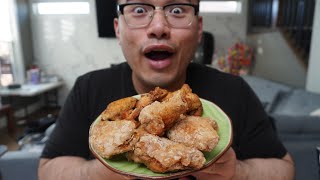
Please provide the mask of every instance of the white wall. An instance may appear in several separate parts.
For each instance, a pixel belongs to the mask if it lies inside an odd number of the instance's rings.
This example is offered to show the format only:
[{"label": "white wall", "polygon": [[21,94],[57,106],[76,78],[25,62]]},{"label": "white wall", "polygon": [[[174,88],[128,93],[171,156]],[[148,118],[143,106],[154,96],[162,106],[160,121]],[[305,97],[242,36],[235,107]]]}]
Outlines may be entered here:
[{"label": "white wall", "polygon": [[[116,63],[124,61],[123,55],[116,39],[114,38],[98,38],[97,31],[95,5],[95,0],[87,0],[90,4],[90,14],[86,15],[40,15],[32,13],[31,17],[34,48],[35,63],[39,65],[46,73],[59,75],[65,82],[65,86],[60,93],[60,103],[63,101],[71,88],[77,76],[92,70],[108,67],[112,63]],[[216,40],[216,49],[221,52],[225,52],[238,38],[244,40],[246,35],[246,6],[247,0],[243,0],[244,2],[242,13],[241,15],[214,15],[204,14],[204,29],[213,33]],[[30,4],[37,2],[46,2],[50,0],[30,0]]]},{"label": "white wall", "polygon": [[314,18],[313,27],[312,38],[310,56],[309,63],[307,80],[307,84],[306,86],[307,90],[315,92],[320,93],[320,43],[320,0],[317,0],[316,3]]},{"label": "white wall", "polygon": [[250,35],[248,38],[251,44],[255,46],[257,52],[255,58],[255,63],[252,74],[261,77],[279,82],[289,85],[301,88],[305,88],[306,75],[306,71],[304,66],[294,53],[279,31],[275,31],[271,32],[261,33]]},{"label": "white wall", "polygon": [[203,29],[210,32],[214,35],[215,41],[215,53],[220,55],[227,52],[228,48],[232,46],[237,40],[246,41],[247,27],[247,18],[248,0],[241,0],[242,5],[242,9],[240,14],[236,14],[230,13],[229,14],[223,13],[200,13],[203,17],[203,25],[204,23]]},{"label": "white wall", "polygon": [[[92,70],[104,68],[109,66],[113,63],[118,63],[124,60],[121,50],[116,39],[114,38],[100,38],[98,37],[95,7],[95,0],[87,0],[90,4],[90,14],[82,15],[41,15],[33,13],[31,15],[35,62],[37,64],[48,74],[55,74],[59,76],[64,80],[65,84],[64,88],[59,92],[61,105],[73,85],[76,78],[80,75]],[[48,0],[30,0],[30,5],[35,2],[45,2]]]}]

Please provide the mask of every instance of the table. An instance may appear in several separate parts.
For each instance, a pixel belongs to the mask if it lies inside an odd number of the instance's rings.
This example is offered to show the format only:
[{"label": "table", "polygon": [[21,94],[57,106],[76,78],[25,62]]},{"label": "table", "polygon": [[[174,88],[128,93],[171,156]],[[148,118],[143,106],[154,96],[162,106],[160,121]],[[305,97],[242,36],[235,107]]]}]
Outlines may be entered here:
[{"label": "table", "polygon": [[57,82],[53,82],[36,84],[24,84],[20,87],[22,88],[12,89],[4,88],[0,88],[0,96],[19,96],[30,97],[38,95],[58,88],[62,86],[64,82],[58,81]]},{"label": "table", "polygon": [[[3,97],[9,97],[9,101],[8,104],[13,108],[14,108],[12,104],[12,97],[34,97],[43,94],[45,95],[45,101],[47,108],[48,106],[50,101],[48,96],[49,92],[55,92],[55,97],[54,102],[57,106],[58,105],[58,101],[57,90],[59,88],[63,85],[63,82],[59,81],[55,82],[52,82],[36,84],[23,84],[20,88],[14,89],[9,89],[5,87],[0,88],[0,96]],[[10,132],[14,131],[15,127],[15,123],[13,118],[7,120],[8,122],[8,130],[10,129]],[[28,116],[27,107],[28,106],[24,106],[26,116]],[[14,126],[11,125],[14,124]],[[6,105],[1,105],[4,106]],[[13,121],[11,122],[8,121]]]},{"label": "table", "polygon": [[13,116],[13,111],[11,105],[8,104],[4,105],[0,104],[0,116],[5,115],[7,119],[7,126],[8,132],[9,134],[13,134],[15,131],[15,124]]}]

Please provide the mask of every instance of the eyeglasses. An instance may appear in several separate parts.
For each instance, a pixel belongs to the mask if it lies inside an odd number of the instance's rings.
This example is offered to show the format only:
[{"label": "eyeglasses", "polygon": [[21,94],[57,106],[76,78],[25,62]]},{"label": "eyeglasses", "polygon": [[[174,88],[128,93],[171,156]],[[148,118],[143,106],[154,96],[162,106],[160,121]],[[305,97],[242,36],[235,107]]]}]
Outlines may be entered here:
[{"label": "eyeglasses", "polygon": [[198,15],[199,9],[198,5],[182,3],[169,4],[162,7],[157,7],[151,4],[141,3],[129,3],[125,4],[121,4],[117,6],[117,10],[119,15],[123,15],[125,21],[129,26],[138,28],[141,27],[145,27],[149,25],[153,18],[156,10],[161,9],[164,11],[165,17],[169,25],[174,28],[184,28],[189,26],[192,24],[194,17]]}]

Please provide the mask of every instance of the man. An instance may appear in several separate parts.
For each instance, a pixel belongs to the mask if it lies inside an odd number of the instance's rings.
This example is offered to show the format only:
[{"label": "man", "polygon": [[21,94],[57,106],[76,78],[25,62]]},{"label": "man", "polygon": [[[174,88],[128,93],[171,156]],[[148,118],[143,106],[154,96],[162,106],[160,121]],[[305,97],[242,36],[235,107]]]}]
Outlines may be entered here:
[{"label": "man", "polygon": [[[117,99],[149,91],[158,86],[171,90],[178,90],[184,83],[188,83],[196,94],[215,103],[225,111],[233,122],[234,134],[232,147],[215,163],[209,167],[197,172],[191,175],[199,179],[293,179],[294,173],[293,161],[277,137],[268,118],[256,96],[245,82],[239,77],[232,76],[201,65],[190,64],[202,35],[202,17],[198,16],[198,0],[118,0],[119,17],[114,20],[115,32],[127,62],[110,68],[89,73],[78,78],[63,108],[54,131],[43,152],[39,167],[39,179],[126,179],[127,177],[117,174],[104,167],[99,161],[93,158],[88,147],[88,133],[90,124],[105,108],[107,104]],[[189,179],[185,177],[181,179]]]}]

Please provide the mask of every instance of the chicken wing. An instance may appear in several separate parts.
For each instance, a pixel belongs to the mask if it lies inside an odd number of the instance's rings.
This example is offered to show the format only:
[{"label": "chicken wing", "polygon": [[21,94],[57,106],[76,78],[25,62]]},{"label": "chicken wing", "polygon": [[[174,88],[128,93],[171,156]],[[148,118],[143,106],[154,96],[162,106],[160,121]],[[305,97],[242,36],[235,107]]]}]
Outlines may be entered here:
[{"label": "chicken wing", "polygon": [[122,118],[125,119],[127,119],[136,120],[140,113],[143,108],[149,105],[154,102],[163,98],[168,94],[168,92],[167,90],[156,87],[154,90],[149,92],[150,93],[142,94],[140,99],[137,102],[135,107],[136,108],[131,111],[128,111],[124,113]]},{"label": "chicken wing", "polygon": [[157,87],[152,91],[151,91],[148,93],[141,95],[141,97],[139,101],[137,103],[136,108],[141,108],[141,109],[149,105],[155,101],[159,101],[159,100],[164,98],[168,93],[168,91],[159,87]]},{"label": "chicken wing", "polygon": [[180,90],[177,91],[177,92],[173,94],[173,96],[166,100],[162,102],[160,102],[156,101],[142,109],[138,118],[141,125],[140,127],[145,129],[148,133],[156,135],[162,136],[166,130],[173,126],[176,121],[179,120],[180,116],[186,112],[188,107],[185,98],[185,92]]},{"label": "chicken wing", "polygon": [[203,113],[203,109],[202,104],[199,97],[197,97],[199,96],[193,93],[187,93],[186,98],[186,99],[188,106],[187,114],[190,115],[197,116],[201,116]]},{"label": "chicken wing", "polygon": [[179,91],[176,91],[168,93],[163,99],[163,101],[166,100],[170,99],[173,96],[180,91],[182,91],[185,95],[185,99],[187,103],[188,106],[188,110],[186,112],[187,115],[200,116],[202,115],[203,111],[202,103],[201,103],[200,99],[196,94],[192,93],[192,90],[189,85],[185,84],[184,84]]},{"label": "chicken wing", "polygon": [[209,118],[208,117],[188,116],[186,118],[179,121],[167,132],[167,136],[170,140],[184,144],[190,147],[194,147],[202,151],[211,151],[217,144],[219,140],[219,136],[217,132],[218,128],[217,123]]},{"label": "chicken wing", "polygon": [[192,93],[192,90],[189,85],[185,84],[179,89],[179,90],[171,92],[168,92],[166,96],[165,96],[159,101],[165,101],[169,99],[175,95],[176,93],[180,93],[181,92],[185,94]]},{"label": "chicken wing", "polygon": [[185,146],[185,145],[171,141],[166,138],[163,138],[149,134],[147,134],[142,136],[135,146],[134,151],[130,151],[127,155],[128,159],[138,163],[144,163],[151,171],[162,173],[190,169],[199,169],[203,166],[206,161],[202,152],[194,148]]},{"label": "chicken wing", "polygon": [[101,116],[102,120],[110,120],[129,119],[133,119],[131,118],[125,118],[130,115],[132,111],[135,107],[138,100],[136,98],[132,97],[127,97],[125,98],[124,98],[111,102],[104,111]]}]

